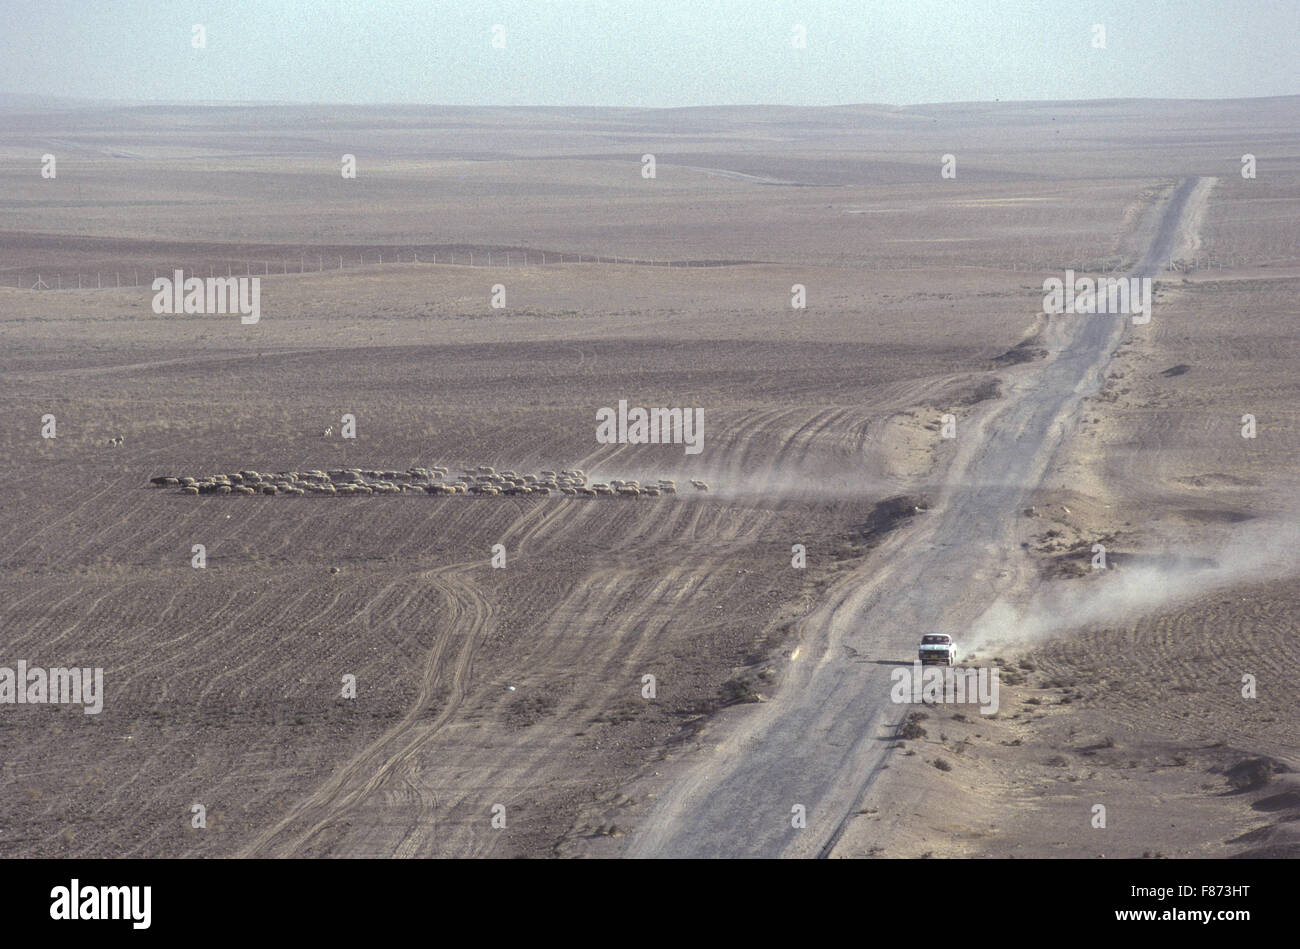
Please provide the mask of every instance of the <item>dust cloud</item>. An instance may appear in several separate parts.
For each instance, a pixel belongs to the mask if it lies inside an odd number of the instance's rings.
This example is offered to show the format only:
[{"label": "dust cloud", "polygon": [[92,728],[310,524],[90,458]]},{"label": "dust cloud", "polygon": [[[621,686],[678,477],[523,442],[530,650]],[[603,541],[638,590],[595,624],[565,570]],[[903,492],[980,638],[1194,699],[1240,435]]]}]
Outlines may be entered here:
[{"label": "dust cloud", "polygon": [[1292,511],[1285,516],[1271,516],[1234,528],[1221,543],[1178,548],[1156,557],[1122,559],[1103,575],[1075,581],[1057,581],[1043,585],[1024,607],[999,599],[973,625],[962,647],[977,655],[999,648],[1029,647],[1057,634],[1094,625],[1125,623],[1139,616],[1215,590],[1283,578],[1297,572],[1296,544],[1300,539],[1300,522]]}]

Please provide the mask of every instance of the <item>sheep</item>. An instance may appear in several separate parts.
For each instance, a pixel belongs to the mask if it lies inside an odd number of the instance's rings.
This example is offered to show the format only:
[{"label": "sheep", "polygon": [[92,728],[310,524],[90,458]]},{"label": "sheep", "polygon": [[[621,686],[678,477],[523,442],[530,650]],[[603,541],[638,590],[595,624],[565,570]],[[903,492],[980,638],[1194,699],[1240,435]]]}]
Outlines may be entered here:
[{"label": "sheep", "polygon": [[572,497],[577,495],[577,490],[574,488],[566,485],[559,489],[561,494],[563,495]]},{"label": "sheep", "polygon": [[261,487],[262,494],[270,496],[276,495],[278,491],[277,487],[272,484],[266,484]]},{"label": "sheep", "polygon": [[583,498],[595,498],[597,495],[596,491],[590,488],[584,487],[575,489],[576,495]]},{"label": "sheep", "polygon": [[695,487],[697,491],[704,492],[709,492],[709,487],[707,483],[701,480],[691,479],[691,484]]},{"label": "sheep", "polygon": [[653,486],[649,486],[641,490],[642,494],[648,497],[659,497],[661,493],[660,488]]},{"label": "sheep", "polygon": [[660,493],[665,495],[670,494],[676,494],[677,490],[675,486],[671,485],[660,485],[659,489]]},{"label": "sheep", "polygon": [[165,485],[168,480],[168,476],[158,476],[150,478],[150,484],[155,487],[161,487]]},{"label": "sheep", "polygon": [[242,495],[253,495],[257,493],[252,487],[245,485],[240,485],[234,488],[235,492]]},{"label": "sheep", "polygon": [[232,491],[230,484],[219,484],[216,488],[216,493],[220,495],[229,495]]}]

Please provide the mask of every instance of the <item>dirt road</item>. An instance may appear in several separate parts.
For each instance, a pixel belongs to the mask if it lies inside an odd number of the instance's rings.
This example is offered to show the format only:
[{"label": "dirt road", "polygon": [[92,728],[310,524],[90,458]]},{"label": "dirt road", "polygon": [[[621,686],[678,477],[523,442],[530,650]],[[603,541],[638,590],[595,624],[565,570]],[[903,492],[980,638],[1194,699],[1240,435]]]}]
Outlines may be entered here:
[{"label": "dirt road", "polygon": [[[803,627],[802,647],[794,653],[777,698],[735,724],[720,743],[683,760],[668,789],[630,839],[625,853],[638,857],[813,857],[828,854],[865,790],[886,763],[894,729],[907,707],[890,704],[890,668],[910,662],[921,630],[963,631],[996,597],[1030,585],[1031,568],[1011,541],[1012,524],[1055,453],[1071,433],[1081,398],[1099,389],[1104,371],[1131,317],[1127,315],[1064,316],[1049,320],[1045,342],[1051,354],[1046,362],[1012,379],[1000,402],[959,431],[957,453],[930,511],[915,526],[890,540],[861,572],[838,583]],[[1147,253],[1132,274],[1153,277],[1175,246],[1198,180],[1189,177],[1175,188],[1159,213]],[[794,826],[799,806],[805,810],[806,827]]]}]

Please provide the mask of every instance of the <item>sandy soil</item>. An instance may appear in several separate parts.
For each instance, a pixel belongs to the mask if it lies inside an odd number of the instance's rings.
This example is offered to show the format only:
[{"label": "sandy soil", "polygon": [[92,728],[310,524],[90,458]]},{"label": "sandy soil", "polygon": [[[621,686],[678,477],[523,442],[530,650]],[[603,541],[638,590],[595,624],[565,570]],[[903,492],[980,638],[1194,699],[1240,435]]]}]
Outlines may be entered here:
[{"label": "sandy soil", "polygon": [[[889,513],[941,490],[957,452],[938,432],[944,412],[972,424],[1039,366],[1048,345],[1039,308],[1044,273],[1123,266],[1143,247],[1145,213],[1184,175],[1217,177],[1188,254],[1232,263],[1167,279],[1152,324],[1131,333],[1018,532],[1021,572],[1047,580],[1078,574],[1079,542],[1106,538],[1115,572],[1061,581],[1087,592],[1174,555],[1175,569],[1214,559],[1295,497],[1293,411],[1294,173],[1243,183],[1222,159],[1222,137],[1286,125],[1286,103],[1131,103],[820,110],[685,110],[643,114],[438,110],[59,113],[0,122],[0,406],[0,664],[103,667],[105,711],[28,705],[0,711],[0,856],[581,856],[620,852],[676,770],[781,697],[819,615],[850,615],[856,575],[886,567],[925,521]],[[1007,663],[1003,710],[995,722],[932,711],[924,738],[903,740],[834,855],[1241,853],[1288,844],[1288,775],[1240,761],[1263,756],[1295,768],[1290,680],[1296,661],[1287,582],[1252,561],[1226,584],[1063,624],[1026,622],[988,655]],[[539,469],[581,465],[595,477],[706,478],[709,494],[586,504],[558,498],[190,498],[146,486],[159,473],[440,464]],[[45,292],[15,288],[78,274],[237,267],[263,265],[263,318],[154,315],[147,286]],[[595,411],[618,403],[703,407],[706,450],[596,444]],[[33,149],[61,155],[57,182],[21,170]],[[359,420],[355,441],[319,436],[346,411]],[[1087,827],[1092,802],[1111,804],[1110,837]],[[956,150],[960,178],[939,182],[936,156]],[[1236,699],[1243,671],[1259,675],[1259,699]],[[342,153],[359,154],[359,179],[339,179]],[[1242,413],[1258,417],[1261,437],[1241,445]],[[658,154],[658,178],[641,179],[639,156]],[[792,284],[808,287],[808,310],[790,309]],[[343,675],[357,676],[358,698],[338,697]],[[559,264],[550,254],[629,260]],[[194,543],[207,546],[207,569],[189,566]],[[507,286],[508,307],[490,307],[492,284]],[[57,416],[58,438],[40,438],[43,415]],[[795,543],[808,546],[807,569],[790,567]],[[192,805],[207,807],[207,829],[191,827]],[[506,570],[488,563],[496,543],[508,550]],[[1004,604],[1032,610],[1033,588]]]}]

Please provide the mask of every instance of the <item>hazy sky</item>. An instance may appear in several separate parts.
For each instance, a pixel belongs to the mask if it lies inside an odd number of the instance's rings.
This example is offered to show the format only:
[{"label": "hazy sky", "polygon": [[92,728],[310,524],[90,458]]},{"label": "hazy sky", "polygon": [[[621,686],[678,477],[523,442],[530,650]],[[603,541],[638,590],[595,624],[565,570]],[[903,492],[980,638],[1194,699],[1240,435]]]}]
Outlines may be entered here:
[{"label": "hazy sky", "polygon": [[[1296,49],[1300,28],[1299,0],[813,0],[213,0],[0,0],[0,92],[92,98],[528,105],[668,106],[751,103],[819,104],[1132,97],[1216,98],[1300,94]],[[192,25],[206,27],[206,49],[192,48]],[[1106,48],[1093,48],[1093,24],[1104,24]],[[794,48],[795,25],[806,28],[806,49]],[[495,25],[504,27],[504,49],[491,45]]]}]

